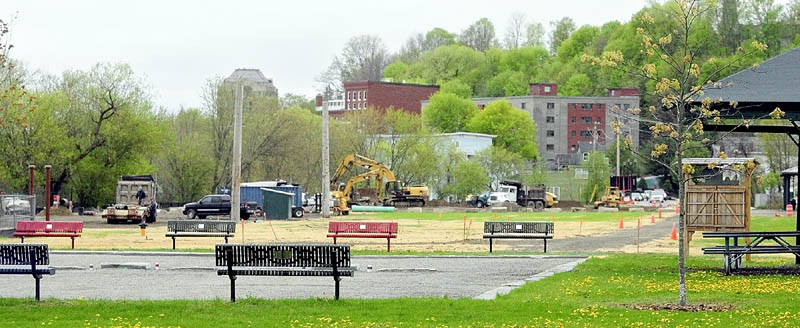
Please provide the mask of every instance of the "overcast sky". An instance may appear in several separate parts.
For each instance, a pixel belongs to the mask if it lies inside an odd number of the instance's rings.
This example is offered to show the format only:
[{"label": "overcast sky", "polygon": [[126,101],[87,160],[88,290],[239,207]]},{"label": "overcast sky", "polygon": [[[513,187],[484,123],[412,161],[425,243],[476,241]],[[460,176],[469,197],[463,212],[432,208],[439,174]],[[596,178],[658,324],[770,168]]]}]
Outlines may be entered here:
[{"label": "overcast sky", "polygon": [[510,15],[515,12],[522,12],[531,20],[543,23],[549,29],[549,22],[569,15],[578,26],[586,24],[599,25],[612,20],[626,21],[647,4],[645,0],[473,1],[469,0],[453,1],[418,0],[394,1],[184,1],[163,0],[93,1],[78,0],[58,1],[2,0],[0,18],[8,21],[16,15],[11,27],[12,57],[22,60],[29,69],[57,74],[67,69],[87,69],[97,62],[126,62],[149,83],[157,105],[172,109],[201,106],[200,93],[205,79],[216,76],[228,76],[235,68],[257,68],[273,79],[281,95],[291,93],[313,96],[317,93],[315,77],[326,68],[348,38],[361,34],[379,35],[391,52],[397,51],[405,40],[414,33],[426,32],[435,27],[441,27],[451,32],[459,32],[481,17],[488,17],[494,24],[498,38],[502,40]]}]

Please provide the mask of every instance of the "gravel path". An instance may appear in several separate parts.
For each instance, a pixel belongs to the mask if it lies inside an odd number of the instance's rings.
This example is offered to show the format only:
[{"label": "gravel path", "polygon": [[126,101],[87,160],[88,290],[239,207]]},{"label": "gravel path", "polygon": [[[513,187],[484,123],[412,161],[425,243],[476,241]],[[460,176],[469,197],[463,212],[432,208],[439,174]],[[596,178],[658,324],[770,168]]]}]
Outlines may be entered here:
[{"label": "gravel path", "polygon": [[[637,236],[636,221],[625,221],[626,228],[622,229],[606,234],[591,236],[549,240],[548,243],[548,251],[576,253],[581,254],[596,252],[601,249],[616,249],[628,245],[635,245],[637,241]],[[669,236],[673,223],[677,222],[677,216],[673,216],[662,220],[657,220],[656,224],[648,225],[643,225],[640,232],[639,241],[642,244],[649,241]],[[514,251],[542,251],[543,246],[543,242],[539,240],[498,240],[494,243],[510,245]],[[554,233],[558,234],[558,230]]]},{"label": "gravel path", "polygon": [[[58,252],[51,255],[51,265],[57,267],[56,275],[43,277],[41,297],[117,299],[229,299],[229,279],[224,276],[217,276],[214,266],[213,254],[137,255],[91,254],[67,254]],[[406,297],[478,297],[504,286],[520,282],[582,259],[573,257],[454,257],[356,256],[351,263],[359,268],[354,278],[342,278],[341,295],[345,298],[383,298]],[[239,277],[236,282],[237,297],[286,298],[331,298],[334,292],[333,278],[328,277]],[[4,276],[0,297],[33,297],[34,280],[30,276]],[[145,266],[151,269],[100,268],[111,263],[129,263],[135,266]],[[154,263],[159,263],[160,270],[153,270]],[[369,264],[373,270],[366,270]]]}]

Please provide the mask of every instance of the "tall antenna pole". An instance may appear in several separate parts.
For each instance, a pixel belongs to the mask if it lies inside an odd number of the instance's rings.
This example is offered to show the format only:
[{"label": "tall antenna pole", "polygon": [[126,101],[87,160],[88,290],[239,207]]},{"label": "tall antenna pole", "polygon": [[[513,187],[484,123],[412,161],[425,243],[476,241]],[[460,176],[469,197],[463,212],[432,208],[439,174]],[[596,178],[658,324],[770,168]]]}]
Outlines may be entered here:
[{"label": "tall antenna pole", "polygon": [[242,134],[243,88],[240,80],[236,86],[235,95],[233,149],[232,176],[231,195],[231,217],[232,221],[236,222],[240,220],[240,208],[241,198],[240,194],[241,166],[241,152]]},{"label": "tall antenna pole", "polygon": [[330,90],[327,85],[323,96],[322,125],[322,187],[321,191],[322,195],[322,218],[330,218],[330,184],[329,159],[329,129],[328,125],[329,121],[328,105],[328,101]]}]

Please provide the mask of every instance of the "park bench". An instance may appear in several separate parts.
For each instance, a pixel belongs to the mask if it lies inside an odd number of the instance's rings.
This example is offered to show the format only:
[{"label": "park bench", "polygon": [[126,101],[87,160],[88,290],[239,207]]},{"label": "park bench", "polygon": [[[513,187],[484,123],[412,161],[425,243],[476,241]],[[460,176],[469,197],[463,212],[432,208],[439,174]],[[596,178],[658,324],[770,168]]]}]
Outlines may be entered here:
[{"label": "park bench", "polygon": [[553,239],[554,227],[552,222],[485,222],[483,238],[490,240],[490,254],[493,250],[493,239],[542,239],[544,242],[544,251],[546,254],[547,248],[547,239]]},{"label": "park bench", "polygon": [[390,240],[397,237],[398,225],[396,222],[339,222],[331,221],[329,224],[329,234],[326,236],[333,238],[333,243],[336,244],[338,238],[387,238],[387,252],[390,252]]},{"label": "park bench", "polygon": [[218,275],[226,275],[230,278],[231,296],[231,301],[235,303],[235,281],[237,276],[328,276],[333,277],[335,284],[335,299],[339,300],[339,288],[341,277],[350,277],[354,275],[355,268],[350,266],[350,247],[346,245],[316,244],[256,244],[240,245],[226,244],[216,246],[215,251],[217,271]]},{"label": "park bench", "polygon": [[228,238],[234,236],[236,225],[236,223],[231,221],[203,220],[192,220],[190,221],[168,221],[168,224],[166,237],[171,237],[173,249],[177,248],[176,247],[175,241],[177,237],[223,237],[227,245],[228,241]]},{"label": "park bench", "polygon": [[35,280],[35,297],[38,302],[40,299],[40,280],[43,275],[54,275],[56,269],[49,267],[49,250],[47,244],[0,244],[0,275],[7,274],[28,275],[32,275]]},{"label": "park bench", "polygon": [[[726,275],[729,275],[732,271],[740,268],[743,256],[750,254],[793,254],[797,257],[800,257],[800,246],[790,244],[784,238],[791,237],[800,238],[800,231],[786,231],[784,232],[703,232],[703,238],[721,238],[725,240],[724,245],[703,248],[704,254],[723,255],[723,268]],[[739,238],[751,238],[753,239],[740,245]],[[766,241],[773,241],[777,245],[760,245]]]},{"label": "park bench", "polygon": [[24,237],[70,237],[72,242],[72,249],[74,249],[75,243],[75,238],[81,236],[83,226],[83,222],[79,221],[21,221],[17,223],[15,234],[14,232],[13,237],[19,237],[24,244]]}]

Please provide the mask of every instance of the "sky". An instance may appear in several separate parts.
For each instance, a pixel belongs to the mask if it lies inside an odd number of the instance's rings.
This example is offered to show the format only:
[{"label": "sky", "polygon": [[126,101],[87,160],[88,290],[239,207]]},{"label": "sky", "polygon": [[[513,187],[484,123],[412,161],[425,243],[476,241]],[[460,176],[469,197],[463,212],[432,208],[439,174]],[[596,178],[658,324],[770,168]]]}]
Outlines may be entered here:
[{"label": "sky", "polygon": [[549,29],[549,23],[568,15],[580,26],[587,24],[598,26],[613,20],[624,22],[646,5],[647,0],[568,0],[552,1],[472,0],[450,1],[418,0],[392,1],[250,1],[108,0],[100,1],[80,0],[60,1],[2,0],[0,18],[11,23],[10,41],[14,46],[11,56],[22,61],[27,69],[55,74],[72,69],[86,70],[98,62],[121,62],[129,64],[137,75],[146,81],[156,105],[172,111],[202,106],[201,91],[206,80],[217,76],[226,77],[237,68],[257,68],[273,80],[281,95],[291,93],[312,97],[318,93],[315,78],[325,70],[350,37],[363,34],[378,35],[391,52],[396,52],[410,35],[439,27],[457,33],[484,16],[494,23],[497,37],[502,40],[511,14],[521,12],[530,20],[542,23]]}]

